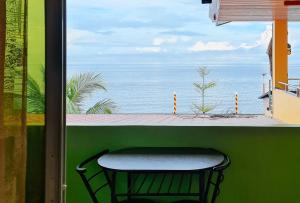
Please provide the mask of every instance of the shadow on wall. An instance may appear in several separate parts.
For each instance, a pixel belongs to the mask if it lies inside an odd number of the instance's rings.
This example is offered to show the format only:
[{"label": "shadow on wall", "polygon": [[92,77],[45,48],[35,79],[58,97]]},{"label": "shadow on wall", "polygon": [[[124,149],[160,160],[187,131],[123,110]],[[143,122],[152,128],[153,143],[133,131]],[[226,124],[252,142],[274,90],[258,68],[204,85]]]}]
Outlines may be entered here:
[{"label": "shadow on wall", "polygon": [[45,147],[44,126],[28,126],[27,129],[27,142],[28,146],[27,155],[27,162],[26,185],[26,203],[40,203],[44,202],[44,178],[45,172],[44,174],[45,167],[44,162],[45,164]]}]

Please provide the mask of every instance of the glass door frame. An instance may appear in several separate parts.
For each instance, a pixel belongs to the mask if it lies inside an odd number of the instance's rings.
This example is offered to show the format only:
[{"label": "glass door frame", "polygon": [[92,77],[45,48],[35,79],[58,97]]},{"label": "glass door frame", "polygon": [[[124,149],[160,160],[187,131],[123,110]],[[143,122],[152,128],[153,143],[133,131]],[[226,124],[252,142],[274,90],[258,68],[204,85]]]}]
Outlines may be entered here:
[{"label": "glass door frame", "polygon": [[66,162],[66,121],[65,98],[66,74],[66,0],[45,0],[45,37],[46,41],[45,54],[46,52],[45,61],[45,94],[46,98],[45,121],[45,188],[45,202],[54,203],[65,202],[66,197],[65,193],[66,187],[66,178],[65,174]]}]

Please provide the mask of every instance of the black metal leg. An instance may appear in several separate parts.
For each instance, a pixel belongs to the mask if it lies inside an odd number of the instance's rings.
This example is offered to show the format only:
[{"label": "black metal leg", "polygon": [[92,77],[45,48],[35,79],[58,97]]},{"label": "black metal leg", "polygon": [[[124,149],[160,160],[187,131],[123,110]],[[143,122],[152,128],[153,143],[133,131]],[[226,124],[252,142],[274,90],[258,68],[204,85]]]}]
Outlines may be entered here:
[{"label": "black metal leg", "polygon": [[113,203],[117,203],[116,194],[116,172],[112,172],[111,183],[112,183],[111,186],[112,186],[111,189],[111,202]]},{"label": "black metal leg", "polygon": [[117,203],[117,200],[115,194],[116,182],[115,178],[116,180],[116,172],[111,172],[112,176],[111,174],[111,178],[108,171],[104,170],[104,173],[106,178],[108,182],[108,184],[111,190],[111,203]]},{"label": "black metal leg", "polygon": [[205,192],[204,196],[205,195],[204,199],[205,197],[204,202],[207,203],[208,201],[208,196],[210,188],[212,177],[213,175],[213,171],[210,170],[208,173],[208,177],[206,183]]},{"label": "black metal leg", "polygon": [[200,172],[199,175],[199,199],[200,203],[205,203],[205,172]]},{"label": "black metal leg", "polygon": [[223,171],[219,171],[218,174],[216,183],[215,188],[213,194],[211,203],[215,203],[217,197],[219,194],[220,190],[219,186],[220,188],[220,183],[222,182],[223,178]]},{"label": "black metal leg", "polygon": [[[136,196],[171,196],[190,196],[197,197],[199,203],[215,203],[216,198],[220,192],[219,186],[223,179],[223,171],[217,171],[217,178],[216,183],[211,182],[213,175],[213,171],[199,171],[197,176],[195,173],[196,182],[198,178],[199,191],[195,193],[191,191],[192,189],[192,183],[193,175],[191,174],[187,177],[189,181],[188,185],[188,192],[181,194],[181,185],[183,184],[184,174],[169,172],[167,173],[171,174],[171,179],[167,185],[167,192],[161,194],[160,191],[164,182],[166,175],[164,174],[161,180],[159,179],[158,191],[155,193],[150,192],[152,187],[154,183],[158,178],[156,178],[157,174],[155,174],[148,188],[146,188],[147,193],[139,193],[145,183],[148,176],[146,172],[142,177],[135,175],[139,175],[132,172],[127,172],[127,189],[127,193],[121,193],[117,195],[116,187],[117,179],[117,172],[113,171],[104,171],[108,181],[108,183],[111,189],[111,203],[118,203],[117,196],[127,197],[128,201],[129,200]],[[173,192],[172,188],[174,183],[174,175],[180,176],[179,183],[177,190],[177,192]],[[210,194],[209,192],[210,184],[214,185],[212,193],[212,197],[207,198]],[[141,177],[138,185],[136,185],[138,177]]]},{"label": "black metal leg", "polygon": [[131,187],[132,182],[131,179],[132,177],[130,176],[132,176],[130,172],[128,172],[127,177],[127,186],[128,200],[132,199],[131,198],[131,189],[132,185]]}]

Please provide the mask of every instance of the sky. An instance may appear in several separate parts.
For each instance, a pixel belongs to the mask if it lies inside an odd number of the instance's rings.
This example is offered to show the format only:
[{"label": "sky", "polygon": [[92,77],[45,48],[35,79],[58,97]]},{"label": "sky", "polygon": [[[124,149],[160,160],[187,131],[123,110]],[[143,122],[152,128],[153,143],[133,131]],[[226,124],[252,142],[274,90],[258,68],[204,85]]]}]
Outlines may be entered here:
[{"label": "sky", "polygon": [[[268,22],[235,22],[217,26],[208,18],[209,6],[201,4],[201,0],[84,0],[68,0],[67,10],[68,16],[67,26],[68,56],[68,64],[133,64],[162,63],[175,64],[197,63],[206,65],[213,64],[268,64],[266,50],[271,34],[272,23]],[[300,54],[300,23],[289,23],[289,42],[292,46],[293,55],[289,57],[289,64],[299,64]]]}]

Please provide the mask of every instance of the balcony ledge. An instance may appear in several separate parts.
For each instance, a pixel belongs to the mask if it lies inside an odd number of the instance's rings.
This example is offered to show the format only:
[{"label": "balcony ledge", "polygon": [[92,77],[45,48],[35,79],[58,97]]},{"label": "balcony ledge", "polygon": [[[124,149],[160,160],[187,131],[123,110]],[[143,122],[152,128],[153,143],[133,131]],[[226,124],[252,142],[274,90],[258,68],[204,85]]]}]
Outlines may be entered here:
[{"label": "balcony ledge", "polygon": [[261,127],[272,126],[270,127],[284,126],[284,124],[276,120],[267,117],[263,115],[224,115],[214,116],[196,117],[193,115],[183,115],[161,114],[122,114],[100,115],[82,115],[69,114],[67,117],[67,126],[246,126]]}]

